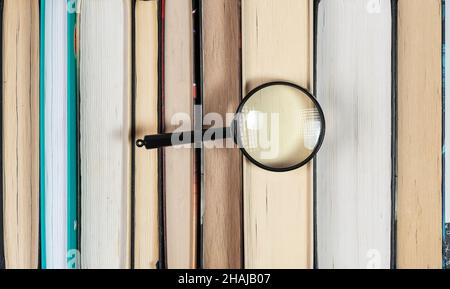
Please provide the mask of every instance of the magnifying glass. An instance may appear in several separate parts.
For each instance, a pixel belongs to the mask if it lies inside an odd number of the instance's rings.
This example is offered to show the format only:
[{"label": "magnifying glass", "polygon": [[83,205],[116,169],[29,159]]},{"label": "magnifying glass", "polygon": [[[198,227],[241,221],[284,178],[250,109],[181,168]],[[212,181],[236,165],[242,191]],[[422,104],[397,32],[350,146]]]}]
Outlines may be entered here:
[{"label": "magnifying glass", "polygon": [[[297,169],[308,163],[318,152],[323,142],[325,134],[325,119],[323,111],[317,100],[305,89],[295,84],[287,82],[271,82],[262,85],[251,91],[241,102],[230,127],[204,129],[201,133],[201,141],[211,141],[228,138],[232,138],[248,160],[262,169],[275,172],[284,172]],[[198,132],[194,131],[170,133],[146,136],[142,139],[137,141],[137,146],[151,149],[195,143]]]}]

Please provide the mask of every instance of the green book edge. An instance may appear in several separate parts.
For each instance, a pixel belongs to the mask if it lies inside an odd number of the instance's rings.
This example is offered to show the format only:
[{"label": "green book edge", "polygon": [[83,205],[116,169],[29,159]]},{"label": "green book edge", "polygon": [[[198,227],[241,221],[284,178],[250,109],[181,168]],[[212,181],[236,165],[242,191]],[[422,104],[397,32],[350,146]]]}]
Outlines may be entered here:
[{"label": "green book edge", "polygon": [[78,156],[77,158],[78,145],[77,122],[78,118],[77,109],[77,68],[75,42],[76,30],[76,13],[68,9],[67,20],[68,51],[67,64],[68,73],[67,74],[67,113],[68,125],[67,129],[68,133],[68,166],[67,171],[68,175],[67,218],[67,230],[68,234],[67,239],[67,246],[68,250],[67,261],[71,269],[76,269],[78,261],[77,245],[78,235],[77,210],[78,180],[77,175],[78,169],[77,164]]},{"label": "green book edge", "polygon": [[40,139],[40,172],[39,170],[40,178],[40,232],[41,264],[41,268],[47,268],[46,255],[46,239],[45,216],[45,109],[44,111],[45,103],[45,0],[41,0],[40,5],[40,101],[40,117],[39,121],[40,133],[39,131]]},{"label": "green book edge", "polygon": [[[78,232],[77,215],[77,193],[78,189],[77,176],[77,71],[76,65],[75,42],[76,13],[72,13],[68,11],[67,18],[67,39],[68,43],[67,60],[67,66],[68,70],[67,77],[67,94],[68,120],[67,124],[68,134],[68,163],[67,172],[68,176],[67,201],[67,263],[70,268],[76,268],[79,260],[73,258],[78,258],[77,230]],[[41,267],[46,270],[47,266],[46,254],[47,252],[46,245],[45,210],[46,199],[45,201],[45,0],[41,0],[40,13],[40,116],[40,208],[41,222],[40,227],[41,233]]]}]

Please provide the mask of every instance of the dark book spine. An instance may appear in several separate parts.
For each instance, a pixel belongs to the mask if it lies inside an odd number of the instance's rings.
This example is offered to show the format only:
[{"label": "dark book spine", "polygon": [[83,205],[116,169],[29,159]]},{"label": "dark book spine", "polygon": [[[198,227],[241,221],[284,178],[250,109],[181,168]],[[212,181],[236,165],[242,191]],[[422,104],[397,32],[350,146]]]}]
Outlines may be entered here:
[{"label": "dark book spine", "polygon": [[[318,236],[317,229],[317,162],[315,157],[313,163],[313,268],[318,270],[318,263],[317,234]],[[317,32],[318,26],[317,22],[318,16],[318,7],[321,0],[314,0],[313,5],[313,95],[317,97]]]},{"label": "dark book spine", "polygon": [[[195,139],[202,139],[203,119],[203,115],[202,106],[203,102],[202,85],[202,28],[201,24],[202,12],[201,0],[192,0],[193,18],[193,27],[194,74],[194,125],[196,137]],[[203,197],[202,183],[203,161],[203,145],[201,141],[195,144],[194,182],[195,205],[196,243],[196,250],[195,254],[196,260],[196,268],[203,268],[202,260],[203,250],[203,234],[201,201]]]},{"label": "dark book spine", "polygon": [[398,13],[397,9],[398,5],[398,0],[391,0],[392,26],[392,36],[391,67],[392,70],[391,75],[392,79],[391,94],[391,125],[392,129],[391,146],[391,172],[392,170],[391,179],[391,257],[390,264],[392,270],[397,268],[397,211],[397,171],[398,137],[398,102],[397,98],[398,86],[398,75],[397,71],[398,55],[398,43],[397,39],[398,25],[397,19]]},{"label": "dark book spine", "polygon": [[[164,88],[165,78],[165,68],[164,63],[165,55],[164,51],[165,43],[165,0],[159,0],[158,5],[158,86],[158,133],[165,133],[164,120],[164,104],[165,92]],[[164,149],[160,148],[158,151],[158,211],[159,233],[159,261],[157,265],[158,269],[166,269],[166,249],[165,226],[165,193],[164,174],[165,170],[164,165]]]}]

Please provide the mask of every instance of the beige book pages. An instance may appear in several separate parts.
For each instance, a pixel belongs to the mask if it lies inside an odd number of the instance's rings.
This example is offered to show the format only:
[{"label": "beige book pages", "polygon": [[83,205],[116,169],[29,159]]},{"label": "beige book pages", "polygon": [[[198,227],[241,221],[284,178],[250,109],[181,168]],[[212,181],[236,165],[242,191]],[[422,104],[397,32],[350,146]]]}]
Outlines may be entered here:
[{"label": "beige book pages", "polygon": [[[165,0],[165,15],[165,128],[166,132],[172,132],[179,129],[182,121],[185,126],[180,129],[184,131],[191,129],[193,110],[193,45],[192,0]],[[165,198],[167,267],[172,269],[179,268],[194,268],[196,264],[195,252],[196,244],[196,232],[194,223],[195,215],[195,208],[193,164],[193,150],[188,148],[173,147],[165,149]]]},{"label": "beige book pages", "polygon": [[[136,15],[136,41],[135,45],[136,53],[136,105],[135,109],[136,129],[136,138],[141,140],[145,135],[158,133],[158,8],[157,1],[136,1],[135,11]],[[142,149],[137,149],[135,164],[135,190],[134,265],[136,269],[146,269],[155,268],[158,261],[158,171],[157,149],[149,151]]]},{"label": "beige book pages", "polygon": [[5,0],[3,14],[3,120],[3,169],[4,243],[6,268],[38,268],[39,200],[39,1],[31,0]]},{"label": "beige book pages", "polygon": [[441,195],[442,173],[442,156],[441,152],[442,136],[441,43],[441,8],[441,0],[398,0],[398,9],[398,193],[397,216],[397,264],[399,268],[442,268],[442,199]]},{"label": "beige book pages", "polygon": [[[204,267],[213,269],[242,268],[241,259],[242,223],[241,219],[242,197],[242,164],[239,150],[235,149],[223,148],[228,143],[221,141],[213,143],[205,143],[204,158],[204,170],[205,202],[203,232]],[[218,127],[226,125],[226,114],[235,112],[239,104],[241,92],[240,67],[240,0],[210,0],[203,2],[203,79],[205,116],[212,114],[204,120],[209,122],[219,115],[224,123],[205,123],[205,125],[214,125]],[[217,148],[207,148],[216,144]]]},{"label": "beige book pages", "polygon": [[130,268],[130,262],[130,151],[132,142],[130,138],[131,62],[131,0],[98,0],[96,1],[82,1],[81,8],[80,41],[80,127],[81,215],[81,256],[82,268]]},{"label": "beige book pages", "polygon": [[[245,268],[311,268],[313,264],[313,202],[312,179],[312,163],[297,170],[285,173],[266,172],[244,159],[243,183],[244,193],[244,228]],[[252,89],[266,82],[280,80],[293,82],[308,89],[311,89],[311,68],[312,52],[311,48],[312,2],[307,0],[242,0],[242,34],[243,90],[246,94]]]}]

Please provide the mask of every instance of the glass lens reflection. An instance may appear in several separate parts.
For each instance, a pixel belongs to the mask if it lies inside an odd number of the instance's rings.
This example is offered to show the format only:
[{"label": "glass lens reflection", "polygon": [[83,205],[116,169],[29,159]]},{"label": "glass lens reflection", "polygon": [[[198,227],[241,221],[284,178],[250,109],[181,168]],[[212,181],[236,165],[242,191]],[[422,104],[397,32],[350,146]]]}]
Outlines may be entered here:
[{"label": "glass lens reflection", "polygon": [[297,88],[285,85],[271,85],[253,94],[243,106],[237,119],[238,131],[238,142],[253,159],[266,166],[277,169],[289,168],[304,162],[313,152],[319,142],[322,126],[319,110],[309,96]]}]

